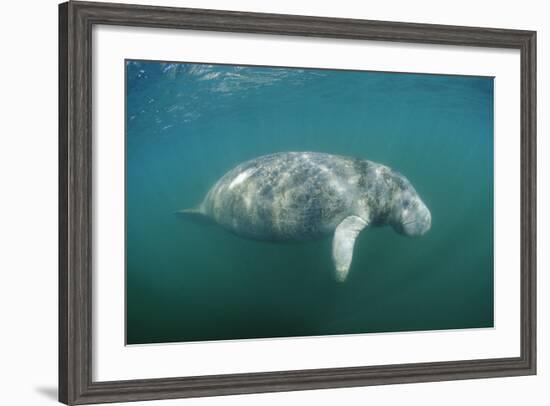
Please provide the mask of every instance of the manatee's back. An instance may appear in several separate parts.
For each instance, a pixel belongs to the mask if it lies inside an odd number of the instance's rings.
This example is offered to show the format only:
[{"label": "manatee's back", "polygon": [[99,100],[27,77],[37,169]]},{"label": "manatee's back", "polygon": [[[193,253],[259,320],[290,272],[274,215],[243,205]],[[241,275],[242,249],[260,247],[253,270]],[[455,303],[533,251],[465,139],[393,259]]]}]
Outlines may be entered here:
[{"label": "manatee's back", "polygon": [[353,199],[352,183],[350,179],[354,172],[351,159],[318,153],[308,153],[289,152],[268,155],[243,163],[227,173],[213,186],[201,205],[201,211],[229,230],[247,237],[265,240],[307,240],[332,232],[337,224],[346,216]]}]

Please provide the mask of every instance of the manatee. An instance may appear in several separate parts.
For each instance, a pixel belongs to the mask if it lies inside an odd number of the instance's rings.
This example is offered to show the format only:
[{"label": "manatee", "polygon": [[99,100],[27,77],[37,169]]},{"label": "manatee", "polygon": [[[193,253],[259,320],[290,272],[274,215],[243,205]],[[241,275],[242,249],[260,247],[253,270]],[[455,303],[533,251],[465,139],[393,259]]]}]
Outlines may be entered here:
[{"label": "manatee", "polygon": [[355,241],[360,232],[367,227],[391,225],[396,232],[408,236],[421,236],[431,228],[431,213],[411,184],[403,175],[382,164],[352,157],[313,152],[282,152],[259,157],[243,163],[228,172],[215,183],[201,203],[195,208],[182,210],[177,213],[205,216],[231,232],[246,238],[276,242],[314,240],[333,233],[332,252],[336,279],[341,282],[346,280],[352,260]]}]

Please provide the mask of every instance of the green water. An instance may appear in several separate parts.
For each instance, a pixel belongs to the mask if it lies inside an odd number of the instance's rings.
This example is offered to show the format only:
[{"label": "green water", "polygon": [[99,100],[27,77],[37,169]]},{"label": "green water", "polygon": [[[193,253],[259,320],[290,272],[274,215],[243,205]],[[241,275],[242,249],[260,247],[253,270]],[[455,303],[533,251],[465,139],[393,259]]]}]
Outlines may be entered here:
[{"label": "green water", "polygon": [[[127,114],[126,149],[126,327],[128,344],[386,332],[493,327],[493,78],[477,77],[230,66],[126,61]],[[432,213],[432,229],[420,239],[396,234],[390,227],[365,229],[357,240],[348,281],[339,284],[334,280],[330,238],[309,243],[279,244],[242,239],[214,225],[182,219],[172,214],[177,210],[197,205],[217,179],[241,162],[272,152],[308,150],[356,156],[388,165],[408,177]]]}]

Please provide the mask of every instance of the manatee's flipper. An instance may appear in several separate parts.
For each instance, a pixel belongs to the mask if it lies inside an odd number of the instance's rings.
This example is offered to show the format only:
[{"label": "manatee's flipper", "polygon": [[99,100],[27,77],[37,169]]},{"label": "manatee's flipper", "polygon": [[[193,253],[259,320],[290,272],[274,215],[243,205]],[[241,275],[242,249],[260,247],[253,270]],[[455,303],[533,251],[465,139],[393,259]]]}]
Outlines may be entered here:
[{"label": "manatee's flipper", "polygon": [[332,249],[332,254],[334,263],[336,270],[336,279],[340,282],[345,281],[352,261],[353,251],[356,238],[361,230],[362,230],[369,224],[364,220],[357,216],[352,215],[347,217],[336,227],[333,240]]}]

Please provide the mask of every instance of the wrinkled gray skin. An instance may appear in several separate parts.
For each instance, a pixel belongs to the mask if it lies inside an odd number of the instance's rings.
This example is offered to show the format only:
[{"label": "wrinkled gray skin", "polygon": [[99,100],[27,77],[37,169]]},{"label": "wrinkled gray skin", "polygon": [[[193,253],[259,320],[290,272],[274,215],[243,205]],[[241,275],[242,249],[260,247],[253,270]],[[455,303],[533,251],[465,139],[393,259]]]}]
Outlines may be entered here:
[{"label": "wrinkled gray skin", "polygon": [[188,209],[181,212],[207,216],[231,232],[247,238],[272,241],[306,241],[334,233],[333,252],[337,280],[344,281],[350,268],[355,240],[359,232],[367,226],[391,225],[398,233],[410,236],[421,236],[431,228],[431,214],[410,183],[404,176],[381,164],[350,157],[311,152],[286,152],[263,156],[241,164],[224,175],[210,190],[200,205],[195,209]]}]

